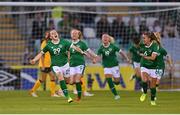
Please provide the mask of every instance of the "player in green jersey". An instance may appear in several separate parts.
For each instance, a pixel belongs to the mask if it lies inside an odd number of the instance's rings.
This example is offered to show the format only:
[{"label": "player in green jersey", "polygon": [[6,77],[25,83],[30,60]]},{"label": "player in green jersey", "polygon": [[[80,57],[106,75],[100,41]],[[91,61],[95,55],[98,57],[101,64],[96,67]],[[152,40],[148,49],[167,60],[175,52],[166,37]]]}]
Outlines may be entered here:
[{"label": "player in green jersey", "polygon": [[[83,75],[85,68],[85,62],[84,55],[76,51],[72,48],[70,48],[70,61],[69,59],[70,65],[70,75],[72,80],[71,81],[71,82],[75,82],[76,86],[76,89],[78,94],[77,101],[80,101],[81,97],[82,90],[81,83],[81,77],[83,77]],[[71,32],[71,36],[72,42],[74,46],[78,47],[87,54],[88,53],[94,57],[98,56],[93,52],[88,47],[85,42],[80,39],[82,39],[82,35],[80,31],[76,29],[73,29]]]},{"label": "player in green jersey", "polygon": [[105,77],[111,90],[115,97],[114,99],[116,100],[120,98],[120,97],[117,92],[113,82],[112,79],[113,78],[114,78],[114,82],[119,85],[120,79],[119,62],[118,62],[116,54],[116,52],[119,52],[129,63],[129,60],[125,53],[118,47],[113,43],[111,42],[113,41],[112,37],[107,34],[103,34],[102,37],[102,44],[98,50],[98,54],[97,52],[98,56],[99,54],[98,58],[96,58],[95,62],[100,60],[101,58],[102,60],[102,64],[104,68],[104,71]]},{"label": "player in green jersey", "polygon": [[72,48],[79,52],[84,53],[81,49],[75,46],[71,43],[66,40],[60,38],[58,34],[55,30],[51,30],[50,33],[50,37],[51,39],[39,54],[38,54],[31,60],[30,61],[31,64],[35,64],[43,55],[45,53],[48,51],[50,53],[51,59],[51,69],[54,73],[57,78],[58,78],[60,82],[60,86],[63,91],[63,92],[65,96],[68,100],[69,104],[70,103],[73,101],[71,97],[69,96],[67,87],[65,82],[64,77],[63,77],[66,72],[67,68],[69,68],[68,62],[67,51],[69,51],[70,48]]},{"label": "player in green jersey", "polygon": [[166,60],[169,67],[170,73],[173,69],[173,65],[172,60],[170,56],[170,55],[167,54],[167,52],[163,47],[161,43],[161,36],[159,32],[154,32],[154,36],[155,35],[157,39],[157,43],[159,44],[159,50],[157,58],[158,62],[156,73],[157,73],[157,77],[156,88],[158,88],[160,81],[160,80],[164,73],[165,65],[165,60]]},{"label": "player in green jersey", "polygon": [[143,93],[140,98],[141,103],[142,102],[145,101],[146,98],[148,85],[147,82],[150,81],[151,98],[151,105],[156,105],[155,99],[156,95],[156,85],[157,77],[156,73],[157,63],[158,63],[157,58],[159,47],[159,46],[156,41],[155,43],[156,38],[154,34],[152,32],[148,32],[143,34],[143,43],[140,45],[141,49],[141,54],[140,54],[142,57],[140,62],[141,68],[141,75],[143,83],[142,84],[143,89]]},{"label": "player in green jersey", "polygon": [[131,57],[131,61],[133,65],[135,72],[136,73],[132,76],[131,76],[130,80],[134,79],[135,78],[138,82],[138,84],[139,82],[141,87],[141,79],[140,64],[141,57],[140,54],[140,45],[139,47],[140,41],[140,36],[136,36],[134,37],[133,37],[132,41],[133,43],[131,47],[129,49],[129,57]]}]

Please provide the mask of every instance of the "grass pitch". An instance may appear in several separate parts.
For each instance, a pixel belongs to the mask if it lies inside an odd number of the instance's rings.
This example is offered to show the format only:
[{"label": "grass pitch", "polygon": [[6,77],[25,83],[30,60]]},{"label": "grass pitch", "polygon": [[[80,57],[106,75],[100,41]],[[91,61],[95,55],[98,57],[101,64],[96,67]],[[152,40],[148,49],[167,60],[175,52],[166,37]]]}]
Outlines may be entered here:
[{"label": "grass pitch", "polygon": [[[92,92],[96,95],[92,97],[83,97],[81,101],[79,102],[74,102],[69,104],[66,99],[62,97],[58,98],[53,98],[48,95],[51,94],[47,91],[39,91],[38,93],[39,97],[38,98],[34,98],[28,95],[28,91],[0,91],[0,114],[7,114],[5,113],[14,114],[21,114],[19,113],[26,114],[67,114],[65,113],[72,114],[95,114],[93,113],[100,114],[119,114],[124,113],[124,114],[128,113],[129,114],[133,113],[140,114],[140,113],[145,114],[151,114],[156,113],[161,114],[161,113],[165,114],[169,114],[169,113],[173,114],[180,113],[180,92],[158,92],[158,95],[157,106],[151,106],[150,103],[150,97],[148,96],[147,100],[143,103],[139,101],[139,98],[141,94],[141,92],[128,91],[123,91],[119,92],[121,97],[122,98],[118,100],[114,100],[113,96],[110,91],[100,91]],[[71,94],[72,96],[73,98],[73,94]]]}]

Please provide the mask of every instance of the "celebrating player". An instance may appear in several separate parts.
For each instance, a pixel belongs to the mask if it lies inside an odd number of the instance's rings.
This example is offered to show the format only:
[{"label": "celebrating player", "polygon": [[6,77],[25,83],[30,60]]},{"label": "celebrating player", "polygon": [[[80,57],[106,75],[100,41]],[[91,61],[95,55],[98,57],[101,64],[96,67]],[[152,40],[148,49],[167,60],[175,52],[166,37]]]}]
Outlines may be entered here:
[{"label": "celebrating player", "polygon": [[[81,77],[83,77],[83,75],[85,67],[85,62],[84,55],[76,51],[72,48],[70,48],[70,74],[72,77],[73,81],[75,81],[76,87],[76,88],[78,95],[77,101],[79,101],[81,98],[82,89],[81,84]],[[79,30],[73,29],[71,32],[71,37],[73,45],[78,47],[83,51],[86,53],[87,53],[93,56],[94,58],[96,55],[96,54],[90,50],[86,44],[81,40],[82,38],[82,34]]]},{"label": "celebrating player", "polygon": [[146,98],[148,85],[147,82],[150,81],[151,98],[151,105],[156,105],[155,99],[156,95],[156,85],[157,77],[156,73],[157,63],[158,63],[157,58],[159,47],[159,45],[153,40],[156,40],[156,38],[152,32],[148,32],[143,34],[143,41],[145,42],[140,45],[142,54],[141,52],[140,56],[141,55],[142,56],[140,64],[141,64],[141,75],[143,83],[142,84],[143,89],[143,93],[140,98],[141,103],[142,102],[145,101]]},{"label": "celebrating player", "polygon": [[65,96],[68,100],[69,104],[70,103],[73,101],[71,97],[69,96],[68,91],[63,75],[65,74],[68,64],[67,51],[71,48],[72,48],[79,52],[84,53],[81,49],[75,46],[66,40],[59,38],[59,37],[58,33],[54,30],[53,30],[49,32],[51,33],[50,34],[51,42],[50,40],[47,44],[39,54],[34,57],[34,59],[30,60],[31,65],[32,64],[35,64],[43,55],[45,53],[49,51],[51,58],[51,69],[54,73],[57,78],[58,76],[58,78],[60,82],[61,89],[62,89]]},{"label": "celebrating player", "polygon": [[[129,61],[129,59],[128,58],[123,51],[116,46],[113,42],[114,42],[113,38],[107,34],[103,34],[102,37],[102,44],[98,50],[98,54],[99,56],[94,60],[95,62],[100,60],[102,57],[102,64],[104,68],[104,71],[105,77],[111,90],[115,97],[113,98],[116,100],[120,98],[120,96],[118,94],[114,85],[114,83],[117,84],[119,84],[120,80],[120,75],[119,68],[118,64],[119,65],[116,55],[116,52],[119,52],[127,61],[128,63]],[[114,78],[114,82],[113,84],[112,78]]]},{"label": "celebrating player", "polygon": [[138,82],[138,84],[139,82],[141,87],[141,79],[140,64],[141,57],[140,54],[140,45],[139,47],[140,41],[140,37],[138,36],[136,37],[134,37],[133,40],[133,44],[129,49],[129,54],[131,58],[135,72],[135,74],[129,79],[131,80],[135,78]]},{"label": "celebrating player", "polygon": [[164,73],[165,66],[165,62],[164,57],[166,57],[167,62],[169,66],[170,70],[172,70],[173,66],[171,57],[169,57],[171,56],[167,54],[167,52],[163,47],[161,43],[161,36],[159,32],[154,32],[154,36],[155,35],[157,39],[157,43],[159,44],[159,49],[157,58],[158,62],[156,73],[157,73],[157,77],[156,88],[158,88],[160,81],[160,80]]},{"label": "celebrating player", "polygon": [[[51,71],[50,67],[51,61],[49,52],[47,52],[44,54],[45,55],[41,57],[39,61],[39,65],[41,73],[41,77],[37,80],[33,87],[30,91],[30,95],[34,97],[38,97],[39,96],[35,93],[38,88],[40,87],[41,83],[43,83],[46,79],[46,78],[49,73],[50,79],[50,88],[51,96],[54,97],[59,97],[55,92],[55,77]],[[49,31],[46,31],[45,34],[45,38],[42,42],[41,46],[41,50],[45,47],[47,43],[50,38],[50,34]]]}]

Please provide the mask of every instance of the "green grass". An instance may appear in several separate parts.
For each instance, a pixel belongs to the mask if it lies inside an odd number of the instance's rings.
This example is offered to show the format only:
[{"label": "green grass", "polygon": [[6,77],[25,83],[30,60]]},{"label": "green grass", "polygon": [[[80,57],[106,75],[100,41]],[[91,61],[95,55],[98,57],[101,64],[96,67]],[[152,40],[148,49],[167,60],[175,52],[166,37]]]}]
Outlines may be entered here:
[{"label": "green grass", "polygon": [[128,91],[124,91],[120,92],[121,98],[120,100],[115,100],[110,92],[111,91],[100,91],[92,92],[96,95],[93,97],[83,97],[82,101],[78,103],[74,102],[69,104],[66,99],[62,97],[58,98],[55,98],[49,97],[49,92],[46,92],[42,91],[38,92],[39,96],[38,98],[34,98],[29,96],[27,91],[0,91],[0,114],[6,114],[4,113],[15,114],[21,114],[19,113],[26,114],[34,113],[39,114],[67,114],[65,113],[72,114],[81,114],[79,113],[86,114],[95,114],[93,113],[100,114],[109,114],[118,113],[116,114],[125,113],[135,113],[140,114],[138,113],[149,114],[156,113],[160,114],[162,113],[166,114],[171,113],[171,114],[180,113],[180,92],[158,92],[158,95],[157,106],[151,106],[150,103],[150,98],[148,97],[146,101],[142,103],[138,100],[141,94],[141,92]]}]

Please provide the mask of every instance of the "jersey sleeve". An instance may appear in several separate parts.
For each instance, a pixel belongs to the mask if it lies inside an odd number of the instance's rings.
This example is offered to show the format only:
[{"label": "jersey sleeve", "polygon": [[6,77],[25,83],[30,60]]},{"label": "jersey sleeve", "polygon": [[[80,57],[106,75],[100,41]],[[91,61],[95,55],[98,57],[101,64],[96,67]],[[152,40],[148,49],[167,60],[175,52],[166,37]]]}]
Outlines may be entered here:
[{"label": "jersey sleeve", "polygon": [[89,49],[86,43],[84,41],[83,43],[83,49],[81,50],[86,51]]},{"label": "jersey sleeve", "polygon": [[43,54],[47,52],[48,50],[49,52],[49,48],[47,44],[41,51]]},{"label": "jersey sleeve", "polygon": [[159,52],[159,45],[156,43],[154,43],[153,47],[152,52],[156,54]]},{"label": "jersey sleeve", "polygon": [[129,49],[129,53],[130,51],[132,54],[133,50],[133,48],[132,45]]},{"label": "jersey sleeve", "polygon": [[163,47],[162,50],[163,48],[162,52],[165,57],[167,54],[167,52]]},{"label": "jersey sleeve", "polygon": [[72,45],[72,42],[71,42],[67,40],[65,40],[66,44],[66,49],[69,50]]},{"label": "jersey sleeve", "polygon": [[101,55],[102,53],[102,48],[100,47],[97,51],[97,55]]},{"label": "jersey sleeve", "polygon": [[114,48],[116,52],[120,52],[122,50],[120,48],[115,45],[114,44]]}]

